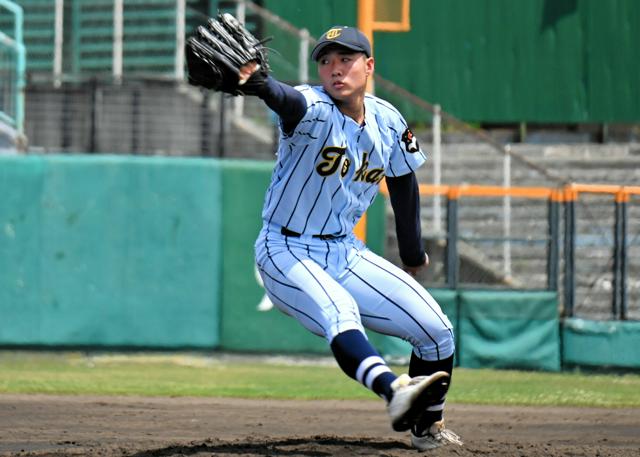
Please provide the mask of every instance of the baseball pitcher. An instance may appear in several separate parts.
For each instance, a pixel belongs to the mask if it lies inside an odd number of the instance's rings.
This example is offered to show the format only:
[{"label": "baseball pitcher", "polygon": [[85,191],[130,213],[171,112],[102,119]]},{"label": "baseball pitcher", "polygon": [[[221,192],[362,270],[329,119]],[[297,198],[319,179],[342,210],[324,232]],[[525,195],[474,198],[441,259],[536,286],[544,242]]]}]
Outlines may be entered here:
[{"label": "baseball pitcher", "polygon": [[[235,95],[259,96],[279,117],[280,136],[277,159],[262,211],[263,226],[255,243],[256,261],[266,291],[274,306],[293,318],[311,332],[325,338],[342,370],[386,401],[393,430],[410,430],[412,445],[421,451],[449,444],[462,444],[459,436],[444,427],[443,412],[453,366],[454,342],[451,324],[433,297],[412,277],[429,262],[421,240],[418,187],[414,171],[425,162],[425,155],[401,114],[389,103],[364,91],[375,69],[369,41],[357,28],[336,25],[324,33],[310,55],[316,63],[321,86],[288,86],[271,77],[263,43],[256,39],[232,16],[224,13],[198,29],[185,48],[191,84]],[[353,233],[354,226],[378,194],[380,181],[386,179],[394,212],[402,269],[371,252]],[[413,346],[408,374],[396,376],[369,342],[363,328],[404,339]]]}]

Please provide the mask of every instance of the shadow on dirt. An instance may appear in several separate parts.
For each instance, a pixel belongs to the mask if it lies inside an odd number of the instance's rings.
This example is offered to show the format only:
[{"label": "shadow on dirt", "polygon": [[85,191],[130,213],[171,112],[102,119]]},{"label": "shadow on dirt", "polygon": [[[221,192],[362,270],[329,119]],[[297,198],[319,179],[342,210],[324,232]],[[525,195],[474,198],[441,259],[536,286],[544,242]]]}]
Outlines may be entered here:
[{"label": "shadow on dirt", "polygon": [[201,453],[210,453],[214,455],[290,456],[319,457],[343,455],[348,456],[361,456],[384,455],[384,451],[393,450],[412,450],[406,443],[398,441],[369,438],[347,438],[331,436],[313,436],[309,437],[290,438],[279,440],[240,440],[231,442],[227,441],[209,440],[202,442],[194,442],[187,445],[174,445],[159,449],[142,451],[130,455],[129,457],[156,457],[197,455]]}]

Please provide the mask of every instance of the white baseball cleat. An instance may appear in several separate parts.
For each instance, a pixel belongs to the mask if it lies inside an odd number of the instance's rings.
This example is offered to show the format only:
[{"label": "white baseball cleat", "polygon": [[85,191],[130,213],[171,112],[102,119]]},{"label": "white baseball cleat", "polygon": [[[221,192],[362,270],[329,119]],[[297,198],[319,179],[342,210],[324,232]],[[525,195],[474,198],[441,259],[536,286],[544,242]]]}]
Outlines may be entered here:
[{"label": "white baseball cleat", "polygon": [[428,376],[419,376],[412,378],[405,374],[398,377],[391,385],[393,392],[393,396],[387,407],[388,412],[391,419],[392,427],[395,431],[402,431],[410,429],[418,418],[422,415],[428,405],[440,401],[445,394],[448,386],[449,376],[447,372],[440,371]]},{"label": "white baseball cleat", "polygon": [[464,444],[458,435],[452,431],[445,428],[443,419],[432,424],[428,430],[426,430],[420,435],[414,434],[416,429],[412,429],[411,436],[411,442],[413,447],[422,451],[433,449],[449,444],[453,444],[461,446]]}]

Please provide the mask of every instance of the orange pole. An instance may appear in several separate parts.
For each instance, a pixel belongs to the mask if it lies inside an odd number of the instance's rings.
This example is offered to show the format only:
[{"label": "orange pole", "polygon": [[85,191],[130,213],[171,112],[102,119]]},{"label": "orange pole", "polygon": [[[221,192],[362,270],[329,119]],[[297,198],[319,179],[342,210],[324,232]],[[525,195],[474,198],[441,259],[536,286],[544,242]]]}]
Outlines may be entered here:
[{"label": "orange pole", "polygon": [[[357,27],[370,41],[372,52],[374,48],[373,34],[374,28],[374,24],[375,0],[358,0],[358,20]],[[366,88],[367,92],[373,93],[373,77],[370,77],[367,82],[367,86]]]},{"label": "orange pole", "polygon": [[361,241],[366,242],[367,217],[367,216],[366,212],[365,212],[355,226],[353,230],[353,232],[357,238],[359,238]]},{"label": "orange pole", "polygon": [[608,185],[592,184],[588,184],[572,183],[571,186],[572,190],[578,193],[582,192],[591,193],[596,193],[615,194],[621,190],[621,185]]},{"label": "orange pole", "polygon": [[621,188],[615,195],[615,199],[616,203],[628,203],[630,200],[630,194],[623,188]]},{"label": "orange pole", "polygon": [[624,186],[625,193],[626,192],[630,194],[639,195],[640,195],[640,186]]},{"label": "orange pole", "polygon": [[[372,51],[373,49],[373,28],[375,0],[358,0],[358,22],[357,26],[367,37],[371,43]],[[366,241],[366,229],[367,221],[365,212],[354,228],[354,233],[361,241]],[[373,79],[371,76],[367,82],[366,92],[373,92]]]},{"label": "orange pole", "polygon": [[564,201],[569,202],[577,200],[578,193],[574,188],[572,183],[571,185],[569,185],[565,186],[564,191]]},{"label": "orange pole", "polygon": [[552,191],[548,188],[538,187],[511,187],[507,188],[498,186],[465,186],[461,188],[461,194],[465,196],[476,197],[500,197],[507,196],[527,198],[535,198],[548,199],[551,195]]},{"label": "orange pole", "polygon": [[373,28],[374,18],[375,4],[375,0],[358,0],[358,29],[360,29],[370,41],[373,48]]},{"label": "orange pole", "polygon": [[554,189],[552,190],[551,199],[552,201],[561,203],[562,201],[563,203],[563,193],[562,189]]},{"label": "orange pole", "polygon": [[[640,195],[640,186],[629,186],[573,183],[560,188],[534,187],[513,187],[505,188],[500,186],[472,185],[465,184],[457,186],[419,184],[419,191],[421,196],[430,195],[451,195],[473,197],[499,197],[507,195],[520,198],[543,199],[551,198],[555,201],[576,200],[580,193],[595,193],[617,195],[621,193],[629,195]],[[385,180],[380,184],[380,192],[385,196],[389,195]]]},{"label": "orange pole", "polygon": [[419,184],[419,191],[420,195],[446,195],[449,191],[452,186],[446,185],[437,185]]},{"label": "orange pole", "polygon": [[466,186],[462,185],[464,186],[451,186],[448,191],[447,194],[449,199],[452,200],[458,200],[462,193],[462,189]]}]

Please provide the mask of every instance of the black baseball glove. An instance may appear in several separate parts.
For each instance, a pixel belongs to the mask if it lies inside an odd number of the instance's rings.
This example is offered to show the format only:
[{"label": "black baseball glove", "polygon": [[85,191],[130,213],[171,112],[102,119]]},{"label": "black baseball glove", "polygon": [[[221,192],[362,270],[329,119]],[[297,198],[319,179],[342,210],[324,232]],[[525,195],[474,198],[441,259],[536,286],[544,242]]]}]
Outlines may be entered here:
[{"label": "black baseball glove", "polygon": [[[188,73],[188,79],[190,84],[234,95],[256,95],[265,82],[269,69],[264,42],[258,40],[231,14],[226,13],[218,15],[216,19],[209,19],[207,26],[199,26],[194,35],[187,40],[185,50]],[[241,67],[251,64],[249,71],[245,66],[245,71],[241,72]]]}]

